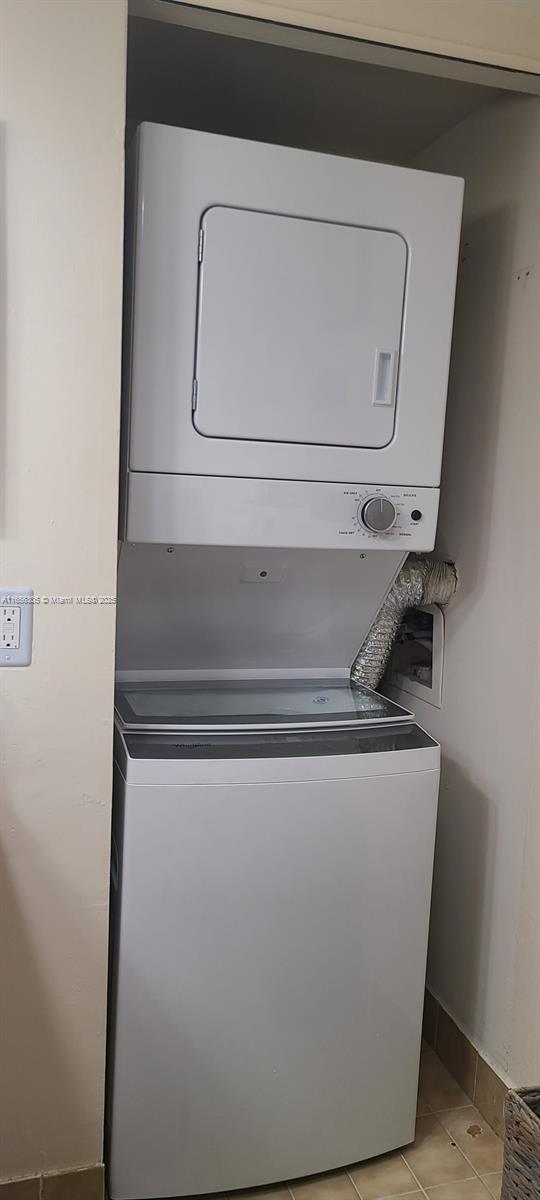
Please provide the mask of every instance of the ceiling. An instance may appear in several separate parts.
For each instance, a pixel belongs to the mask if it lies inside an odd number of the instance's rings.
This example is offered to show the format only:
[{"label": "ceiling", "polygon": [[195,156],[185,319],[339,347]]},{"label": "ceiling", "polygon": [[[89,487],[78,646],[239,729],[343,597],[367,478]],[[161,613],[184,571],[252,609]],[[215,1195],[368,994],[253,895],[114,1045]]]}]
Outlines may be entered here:
[{"label": "ceiling", "polygon": [[391,68],[131,16],[128,37],[128,118],[179,125],[343,155],[406,164],[417,154],[477,108],[500,94],[495,88]]}]

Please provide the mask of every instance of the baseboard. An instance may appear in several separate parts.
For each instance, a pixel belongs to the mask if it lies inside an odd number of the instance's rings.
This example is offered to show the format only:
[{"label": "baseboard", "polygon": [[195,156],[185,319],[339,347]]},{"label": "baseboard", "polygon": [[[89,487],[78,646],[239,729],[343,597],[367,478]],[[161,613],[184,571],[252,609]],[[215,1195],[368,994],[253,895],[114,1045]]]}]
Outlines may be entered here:
[{"label": "baseboard", "polygon": [[0,1200],[104,1200],[104,1169],[102,1164],[74,1171],[50,1173],[0,1182]]},{"label": "baseboard", "polygon": [[493,1130],[502,1138],[504,1132],[504,1101],[508,1087],[484,1059],[446,1011],[430,992],[426,990],[424,1010],[423,1036]]}]

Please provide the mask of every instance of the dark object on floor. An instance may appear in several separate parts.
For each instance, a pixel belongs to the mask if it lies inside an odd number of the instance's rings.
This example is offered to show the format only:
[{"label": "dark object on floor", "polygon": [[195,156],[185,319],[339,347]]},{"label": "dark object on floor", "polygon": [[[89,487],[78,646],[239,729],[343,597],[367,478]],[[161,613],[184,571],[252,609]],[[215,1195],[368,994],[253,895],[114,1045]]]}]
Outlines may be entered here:
[{"label": "dark object on floor", "polygon": [[501,1200],[540,1200],[540,1089],[524,1089],[508,1091],[505,1103],[505,1140],[504,1163]]}]

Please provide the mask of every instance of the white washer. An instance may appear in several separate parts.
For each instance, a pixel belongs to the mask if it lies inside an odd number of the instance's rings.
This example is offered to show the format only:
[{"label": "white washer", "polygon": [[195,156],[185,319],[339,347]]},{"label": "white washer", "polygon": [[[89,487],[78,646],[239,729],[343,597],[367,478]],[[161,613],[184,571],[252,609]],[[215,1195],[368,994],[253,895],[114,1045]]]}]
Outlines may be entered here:
[{"label": "white washer", "polygon": [[439,771],[439,747],[414,724],[410,714],[371,692],[353,694],[345,682],[312,679],[198,686],[190,682],[166,687],[123,685],[117,707],[120,713],[116,739],[113,893],[113,954],[109,1105],[109,1193],[112,1200],[181,1196],[253,1187],[326,1170],[377,1155],[413,1140]]}]

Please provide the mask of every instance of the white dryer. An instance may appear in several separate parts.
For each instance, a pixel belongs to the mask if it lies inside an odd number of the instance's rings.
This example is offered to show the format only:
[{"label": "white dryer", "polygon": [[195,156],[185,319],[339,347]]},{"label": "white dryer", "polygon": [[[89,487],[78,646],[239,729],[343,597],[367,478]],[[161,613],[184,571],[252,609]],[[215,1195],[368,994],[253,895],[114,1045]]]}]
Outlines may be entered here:
[{"label": "white dryer", "polygon": [[129,189],[125,441],[122,535],[130,542],[411,550],[434,546],[463,187],[461,179],[171,127],[142,124],[129,153],[133,187]]},{"label": "white dryer", "polygon": [[402,708],[342,680],[291,680],[121,685],[117,695],[113,893],[113,969],[109,1103],[109,1194],[112,1200],[183,1196],[251,1187],[318,1172],[377,1155],[413,1140],[439,770],[439,748]]}]

